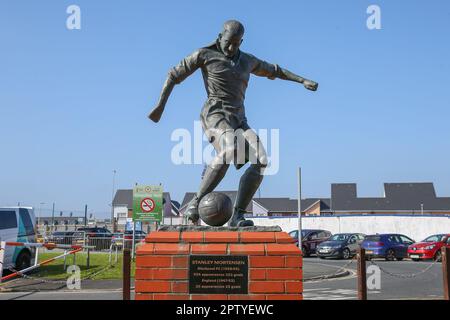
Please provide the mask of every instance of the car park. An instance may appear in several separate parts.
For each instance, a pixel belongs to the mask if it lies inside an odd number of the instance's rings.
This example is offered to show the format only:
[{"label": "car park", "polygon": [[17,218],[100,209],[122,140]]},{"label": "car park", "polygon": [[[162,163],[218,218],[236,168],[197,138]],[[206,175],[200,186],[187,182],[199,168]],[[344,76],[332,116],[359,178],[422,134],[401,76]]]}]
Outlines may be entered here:
[{"label": "car park", "polygon": [[360,246],[365,249],[365,254],[368,259],[375,258],[384,258],[388,261],[392,261],[396,259],[400,261],[408,256],[408,247],[416,241],[404,235],[400,234],[376,234],[366,236]]},{"label": "car park", "polygon": [[364,234],[354,233],[340,233],[332,236],[327,240],[319,244],[317,247],[316,253],[319,258],[339,258],[348,259],[355,255],[360,245],[364,238]]},{"label": "car park", "polygon": [[[316,249],[319,244],[327,240],[332,236],[331,232],[326,230],[316,229],[303,229],[302,232],[302,250],[303,256],[307,257],[311,255],[316,253]],[[293,230],[289,234],[296,242],[297,247],[298,245],[298,230]]]},{"label": "car park", "polygon": [[[145,239],[146,235],[147,235],[144,231],[136,230],[134,236],[136,241],[139,241]],[[133,231],[128,230],[130,231],[125,231],[124,235],[124,239],[128,240],[132,240],[133,238]]]},{"label": "car park", "polygon": [[[0,208],[0,240],[8,242],[23,242],[36,243],[35,217],[32,208],[24,207],[6,207],[4,208]],[[4,253],[3,269],[14,268],[17,270],[21,270],[30,266],[35,253],[35,249],[27,246],[6,246]]]},{"label": "car park", "polygon": [[76,232],[74,231],[56,231],[58,232],[54,232],[49,236],[47,241],[51,243],[58,244],[65,244],[69,245],[73,244],[74,241],[76,237],[75,236]]},{"label": "car park", "polygon": [[420,242],[410,245],[408,249],[408,255],[413,261],[417,261],[429,259],[432,259],[436,261],[441,261],[442,257],[441,248],[445,246],[450,247],[450,234],[437,234],[428,237]]},{"label": "car park", "polygon": [[95,227],[83,227],[76,230],[79,232],[84,232],[86,237],[86,244],[95,247],[95,250],[105,250],[110,248],[112,242],[113,234],[107,228]]},{"label": "car park", "polygon": [[[132,247],[133,237],[133,232],[132,230],[128,230],[123,233],[117,233],[113,234],[112,239],[112,243],[113,243],[118,246],[122,246],[124,242],[125,244],[125,248],[130,248]],[[144,241],[147,234],[144,231],[136,230],[134,235],[135,239],[135,243],[142,242]]]},{"label": "car park", "polygon": [[38,233],[36,236],[36,242],[39,243],[44,243],[48,241],[48,238],[43,235]]}]

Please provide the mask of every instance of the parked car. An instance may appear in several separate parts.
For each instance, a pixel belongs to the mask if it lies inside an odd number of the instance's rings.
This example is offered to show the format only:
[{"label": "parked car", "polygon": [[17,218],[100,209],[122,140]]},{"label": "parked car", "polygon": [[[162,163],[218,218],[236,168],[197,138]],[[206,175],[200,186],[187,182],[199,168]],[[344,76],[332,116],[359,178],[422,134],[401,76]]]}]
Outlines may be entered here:
[{"label": "parked car", "polygon": [[[117,233],[113,234],[112,241],[115,245],[122,246],[124,242],[125,244],[125,248],[131,248],[132,246],[133,232],[132,230],[128,230],[123,233]],[[135,232],[135,243],[141,242],[144,241],[147,234],[143,231],[137,230]]]},{"label": "parked car", "polygon": [[317,256],[323,259],[329,257],[348,259],[355,255],[357,250],[364,239],[365,235],[357,233],[339,233],[341,234],[336,234],[330,237],[328,240],[321,243],[317,246]]},{"label": "parked car", "polygon": [[47,241],[51,243],[60,244],[64,244],[69,245],[73,244],[75,237],[75,231],[56,231],[58,232],[54,232],[49,236]]},{"label": "parked car", "polygon": [[[6,207],[4,208],[0,208],[0,237],[1,241],[12,242],[25,242],[36,243],[35,218],[34,213],[32,208],[16,207]],[[11,267],[17,270],[21,270],[31,266],[31,262],[35,254],[35,248],[29,247],[24,247],[6,246],[4,254],[3,267],[4,270]]]},{"label": "parked car", "polygon": [[39,243],[45,243],[46,241],[46,237],[45,237],[41,234],[38,233],[36,236],[36,242]]},{"label": "parked car", "polygon": [[107,228],[95,227],[80,227],[82,228],[78,228],[77,231],[84,232],[85,232],[87,236],[94,237],[102,237],[106,235],[107,236],[111,237],[112,235],[112,234]]},{"label": "parked car", "polygon": [[434,235],[428,237],[421,242],[412,244],[408,249],[408,256],[414,261],[418,261],[428,259],[433,259],[440,262],[442,258],[441,253],[441,249],[444,245],[450,248],[450,234],[438,234]]},{"label": "parked car", "polygon": [[[145,239],[146,235],[147,235],[144,231],[136,230],[135,233],[135,240],[139,241]],[[133,238],[133,231],[126,231],[124,234],[124,239],[128,240],[132,240]]]},{"label": "parked car", "polygon": [[108,229],[99,227],[83,227],[78,229],[79,232],[84,232],[86,236],[86,244],[91,246],[95,246],[95,250],[102,250],[109,249],[111,245],[113,235]]},{"label": "parked car", "polygon": [[400,234],[377,234],[375,235],[369,235],[365,237],[363,242],[361,243],[361,247],[365,249],[365,254],[368,259],[375,258],[385,258],[388,262],[396,259],[400,261],[407,257],[407,251],[409,246],[415,242],[415,241],[408,237],[404,235]]},{"label": "parked car", "polygon": [[[327,240],[331,237],[332,233],[326,230],[310,229],[303,229],[302,232],[302,252],[304,257],[307,257],[311,255],[316,253],[316,247],[321,243]],[[298,230],[294,230],[289,233],[290,236],[296,240],[296,244],[298,247]]]}]

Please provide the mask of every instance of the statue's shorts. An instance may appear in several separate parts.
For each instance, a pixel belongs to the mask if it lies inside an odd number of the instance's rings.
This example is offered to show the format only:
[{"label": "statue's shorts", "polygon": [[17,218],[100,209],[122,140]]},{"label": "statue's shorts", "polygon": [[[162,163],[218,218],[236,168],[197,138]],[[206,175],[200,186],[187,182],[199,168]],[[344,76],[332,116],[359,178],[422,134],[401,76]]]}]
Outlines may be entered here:
[{"label": "statue's shorts", "polygon": [[[250,129],[245,116],[245,109],[243,105],[237,106],[217,98],[210,97],[204,104],[200,117],[203,129],[210,143],[212,143],[216,151],[219,152],[222,146],[220,144],[221,136],[226,133],[232,133],[237,136],[241,133],[249,129]],[[246,155],[244,160],[239,162],[241,163],[235,166],[240,169],[248,160],[248,156]],[[245,150],[248,150],[248,143],[245,139]]]}]

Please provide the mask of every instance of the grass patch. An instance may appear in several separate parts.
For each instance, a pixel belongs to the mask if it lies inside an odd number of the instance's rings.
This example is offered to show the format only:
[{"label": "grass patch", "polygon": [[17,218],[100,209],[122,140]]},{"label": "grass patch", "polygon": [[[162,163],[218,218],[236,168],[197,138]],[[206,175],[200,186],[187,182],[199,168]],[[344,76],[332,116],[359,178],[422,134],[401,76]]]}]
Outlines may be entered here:
[{"label": "grass patch", "polygon": [[[112,256],[112,267],[109,263],[109,253],[90,253],[90,267],[87,269],[87,254],[81,252],[76,254],[76,265],[81,269],[81,279],[84,279],[90,275],[94,275],[89,278],[94,280],[109,279],[122,279],[123,254],[119,254],[117,263],[115,263],[115,255]],[[34,277],[42,277],[52,279],[67,279],[70,275],[64,269],[64,258],[60,258],[46,265],[41,266],[36,272],[31,275]],[[48,252],[39,254],[39,262],[41,262],[55,257],[62,254],[61,252]],[[70,254],[67,258],[67,264],[68,266],[73,264],[73,258]],[[135,264],[132,260],[131,267],[131,277],[134,278]]]}]

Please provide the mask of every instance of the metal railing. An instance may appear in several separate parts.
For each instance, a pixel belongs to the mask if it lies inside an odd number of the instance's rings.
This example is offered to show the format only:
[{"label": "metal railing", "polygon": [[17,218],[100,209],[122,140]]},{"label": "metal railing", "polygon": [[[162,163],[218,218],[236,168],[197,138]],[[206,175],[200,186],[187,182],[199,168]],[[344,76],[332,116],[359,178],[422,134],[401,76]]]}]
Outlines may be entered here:
[{"label": "metal railing", "polygon": [[450,248],[444,246],[440,249],[442,253],[442,261],[435,260],[425,268],[419,271],[410,273],[397,273],[389,271],[383,266],[373,260],[366,257],[365,249],[361,248],[358,249],[357,258],[357,276],[358,298],[360,300],[367,300],[367,279],[366,260],[369,260],[370,264],[377,267],[380,271],[388,276],[388,277],[404,279],[412,279],[421,276],[431,270],[436,265],[441,263],[442,267],[444,298],[446,300],[450,300]]},{"label": "metal railing", "polygon": [[[41,241],[45,243],[51,243],[63,245],[71,245],[88,246],[92,247],[91,251],[110,251],[112,247],[115,250],[123,251],[123,249],[133,249],[133,242],[132,235],[123,233],[93,233],[82,231],[78,231],[62,232],[58,231],[43,237]],[[134,244],[138,244],[145,239],[145,235],[140,234],[135,236]]]}]

